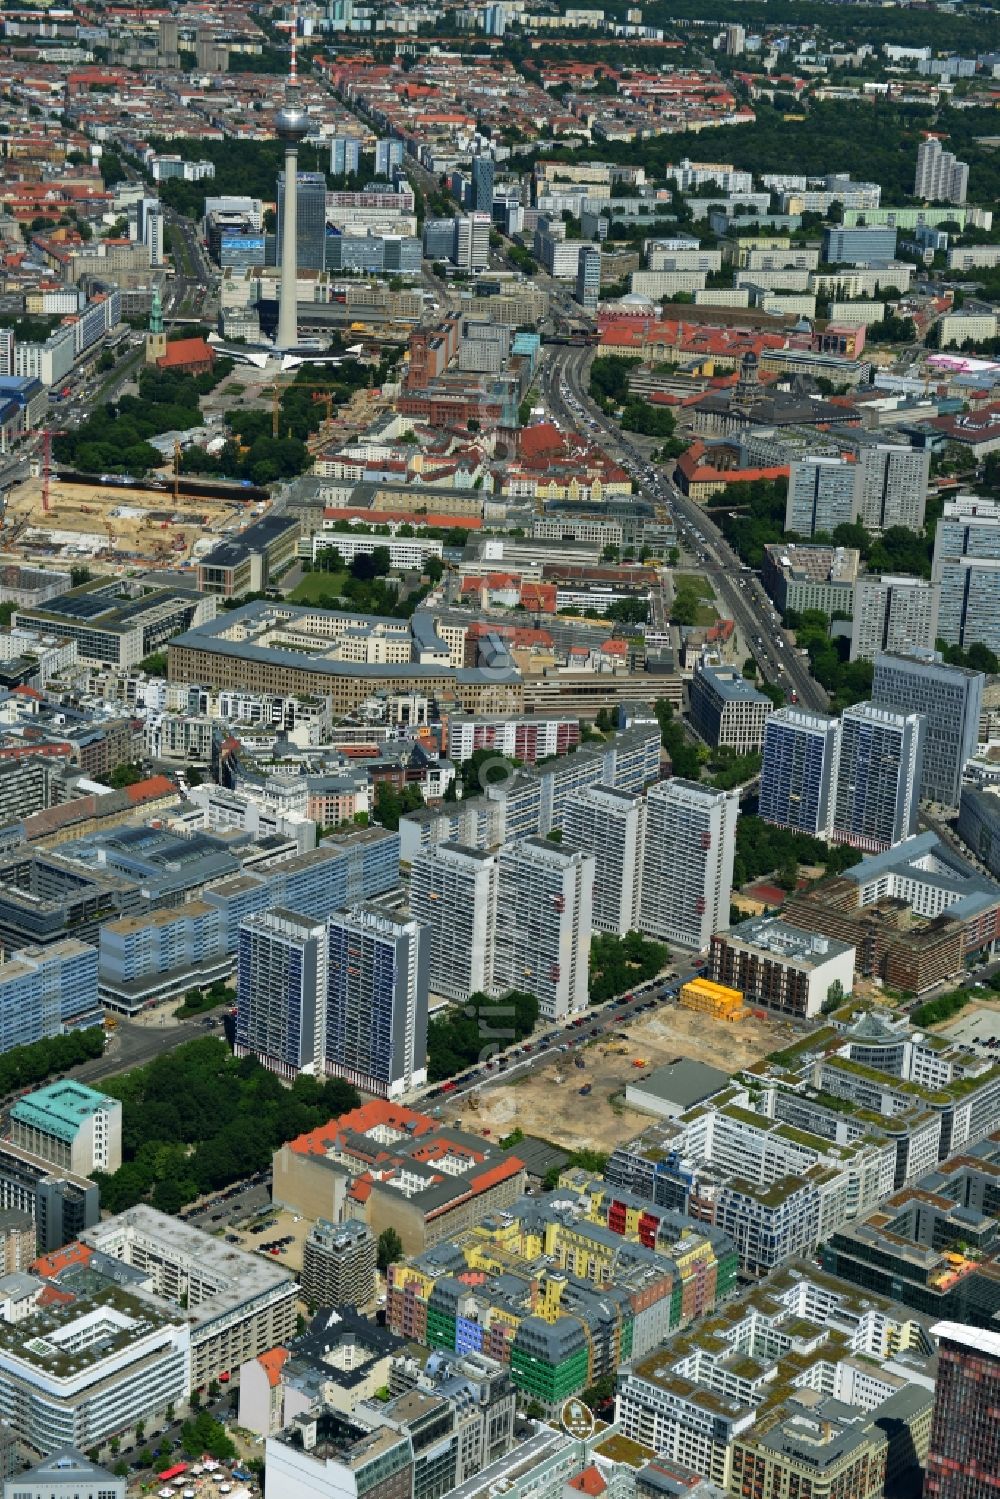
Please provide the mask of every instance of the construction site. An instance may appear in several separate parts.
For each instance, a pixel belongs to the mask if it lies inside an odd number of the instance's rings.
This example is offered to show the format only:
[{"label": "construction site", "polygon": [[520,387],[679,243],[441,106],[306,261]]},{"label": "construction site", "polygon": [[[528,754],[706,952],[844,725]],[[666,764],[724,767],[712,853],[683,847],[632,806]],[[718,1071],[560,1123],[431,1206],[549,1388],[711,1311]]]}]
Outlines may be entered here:
[{"label": "construction site", "polygon": [[146,569],[185,567],[191,565],[223,535],[236,533],[266,509],[264,502],[249,503],[234,490],[232,502],[198,495],[173,494],[169,479],[162,487],[114,486],[101,482],[69,482],[39,474],[14,487],[9,493],[0,530],[0,550],[6,559],[59,565],[100,564],[104,569],[119,570],[140,566]]},{"label": "construction site", "polygon": [[651,1115],[624,1104],[625,1085],[641,1079],[654,1069],[681,1056],[732,1072],[787,1044],[792,1031],[785,1022],[750,1014],[737,1025],[721,1020],[714,1022],[701,1012],[668,1005],[631,1022],[620,1032],[585,1042],[506,1082],[500,1078],[471,1093],[447,1100],[440,1110],[471,1130],[502,1137],[517,1127],[571,1150],[586,1148],[609,1151],[623,1138],[650,1123]]}]

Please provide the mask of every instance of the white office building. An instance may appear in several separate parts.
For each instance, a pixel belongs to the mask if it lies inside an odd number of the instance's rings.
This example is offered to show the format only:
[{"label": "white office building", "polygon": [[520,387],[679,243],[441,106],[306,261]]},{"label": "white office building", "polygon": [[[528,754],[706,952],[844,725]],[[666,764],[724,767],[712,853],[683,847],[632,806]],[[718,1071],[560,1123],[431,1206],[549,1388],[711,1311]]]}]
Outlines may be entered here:
[{"label": "white office building", "polygon": [[493,853],[457,844],[440,844],[424,850],[412,861],[410,877],[410,910],[415,919],[425,924],[429,935],[429,984],[431,992],[456,1001],[466,1001],[472,993],[490,992],[493,980],[494,929],[496,918],[498,878],[497,859]]},{"label": "white office building", "polygon": [[864,575],[856,583],[850,655],[850,659],[872,661],[879,651],[898,652],[933,649],[937,634],[939,589],[936,584],[915,577],[894,575],[874,576]]},{"label": "white office building", "polygon": [[563,847],[579,849],[594,856],[595,864],[592,915],[593,930],[621,936],[638,929],[646,807],[644,797],[604,785],[597,785],[584,790],[568,804],[563,823]]},{"label": "white office building", "polygon": [[3,1499],[126,1499],[127,1479],[123,1476],[116,1476],[92,1462],[81,1452],[71,1447],[50,1455],[30,1469],[3,1483]]},{"label": "white office building", "polygon": [[697,950],[705,949],[714,933],[728,928],[736,827],[740,801],[735,791],[723,792],[675,777],[652,786],[647,795],[647,815],[640,911],[640,929],[651,936]]},{"label": "white office building", "polygon": [[[120,1276],[124,1284],[139,1282],[147,1289],[149,1306],[160,1306],[181,1329],[190,1347],[190,1388],[201,1388],[255,1355],[283,1343],[294,1334],[297,1284],[288,1269],[274,1260],[233,1247],[198,1228],[144,1204],[139,1204],[86,1230],[80,1240],[95,1251],[119,1261],[135,1274]],[[145,1419],[160,1403],[151,1401],[145,1410],[136,1402],[137,1417]],[[96,1339],[92,1347],[99,1352],[102,1346]]]},{"label": "white office building", "polygon": [[926,721],[921,714],[883,708],[869,701],[846,708],[841,719],[840,749],[834,805],[832,839],[872,853],[887,849],[916,832]]},{"label": "white office building", "polygon": [[542,1016],[547,1022],[586,1009],[589,999],[588,977],[595,867],[593,856],[541,838],[529,837],[504,845],[498,856],[499,875],[494,962],[494,988],[499,994],[516,988],[536,994]]},{"label": "white office building", "polygon": [[466,215],[458,216],[455,221],[455,239],[454,262],[459,268],[472,271],[486,269],[489,264],[489,238],[492,221],[490,215],[482,212],[473,212]]},{"label": "white office building", "polygon": [[183,1403],[191,1387],[191,1337],[186,1314],[178,1307],[175,1311],[126,1285],[110,1284],[84,1299],[50,1305],[16,1324],[0,1322],[0,1417],[28,1447],[46,1456],[68,1448],[90,1449],[134,1427],[138,1421],[164,1420],[167,1405]]}]

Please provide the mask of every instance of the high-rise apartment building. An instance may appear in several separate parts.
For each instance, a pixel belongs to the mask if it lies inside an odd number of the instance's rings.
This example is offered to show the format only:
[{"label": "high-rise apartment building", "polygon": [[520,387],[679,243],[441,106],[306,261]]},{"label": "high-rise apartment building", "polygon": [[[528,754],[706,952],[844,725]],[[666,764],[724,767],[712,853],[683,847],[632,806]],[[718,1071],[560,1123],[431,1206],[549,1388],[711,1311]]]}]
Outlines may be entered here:
[{"label": "high-rise apartment building", "polygon": [[313,1307],[363,1307],[375,1299],[377,1283],[377,1238],[366,1223],[353,1218],[336,1224],[320,1218],[312,1227],[304,1243],[301,1285],[303,1298]]},{"label": "high-rise apartment building", "polygon": [[838,719],[791,705],[778,710],[769,717],[765,728],[759,796],[759,816],[770,823],[821,838],[827,836],[831,818],[839,752],[840,725]]},{"label": "high-rise apartment building", "polygon": [[595,865],[592,910],[593,929],[621,936],[638,929],[646,809],[644,797],[604,785],[598,785],[585,789],[568,804],[563,823],[562,847],[579,849],[594,856]]},{"label": "high-rise apartment building", "polygon": [[1000,1422],[997,1415],[1000,1404],[1000,1333],[944,1321],[931,1328],[940,1346],[930,1444],[926,1467],[924,1489],[925,1499],[996,1499],[1000,1492]]},{"label": "high-rise apartment building", "polygon": [[785,530],[806,537],[821,533],[831,534],[836,526],[857,521],[860,513],[863,476],[858,464],[838,458],[815,456],[792,462],[789,467],[789,478],[786,503]]},{"label": "high-rise apartment building", "polygon": [[[315,172],[298,172],[296,179],[296,233],[297,243],[296,266],[298,270],[325,270],[326,214],[326,174]],[[277,203],[276,252],[278,265],[283,264],[284,185],[284,171],[278,174]]]},{"label": "high-rise apartment building", "polygon": [[241,924],[237,960],[237,1006],[235,1048],[239,1055],[254,1055],[266,1066],[288,1078],[315,1069],[322,1054],[320,1047],[326,967],[325,926],[320,920],[280,907],[248,918]]},{"label": "high-rise apartment building", "polygon": [[937,637],[939,588],[936,584],[915,577],[894,575],[870,576],[864,575],[856,583],[850,659],[872,661],[879,651],[898,652],[933,649]]},{"label": "high-rise apartment building", "polygon": [[416,920],[399,918],[394,912],[374,904],[362,904],[330,916],[327,926],[327,975],[323,1064],[328,1074],[340,1076],[383,1097],[396,1096],[426,1081],[429,948],[426,928]]},{"label": "high-rise apartment building", "polygon": [[926,721],[919,713],[898,712],[867,701],[847,708],[842,715],[836,786],[833,800],[832,839],[872,853],[887,849],[916,832]]},{"label": "high-rise apartment building", "polygon": [[914,193],[915,197],[922,200],[961,204],[966,201],[968,185],[968,164],[958,160],[954,154],[943,149],[940,139],[931,136],[918,146]]},{"label": "high-rise apartment building", "polygon": [[870,531],[879,532],[899,525],[918,532],[923,527],[930,467],[930,450],[885,443],[874,443],[860,447],[858,462],[862,475],[861,521]]},{"label": "high-rise apartment building", "polygon": [[495,175],[495,163],[491,155],[478,155],[472,158],[472,168],[471,187],[469,207],[474,211],[492,216]]},{"label": "high-rise apartment building", "polygon": [[704,949],[715,932],[728,928],[736,827],[739,808],[738,793],[720,791],[675,777],[652,786],[647,795],[647,817],[640,912],[640,929],[649,935],[690,948]]},{"label": "high-rise apartment building", "polygon": [[135,242],[146,246],[149,251],[149,262],[151,267],[158,267],[164,265],[164,222],[162,205],[159,198],[145,196],[136,200],[129,210],[130,223],[129,228],[130,238]]},{"label": "high-rise apartment building", "polygon": [[330,172],[332,176],[342,176],[360,171],[360,139],[350,136],[336,136],[331,139]]},{"label": "high-rise apartment building", "polygon": [[376,141],[375,156],[375,177],[390,179],[395,168],[400,167],[403,161],[404,150],[403,141],[390,138],[383,138]]},{"label": "high-rise apartment building", "polygon": [[723,28],[722,37],[722,46],[727,56],[735,56],[742,55],[745,50],[746,33],[744,26],[737,24],[728,24]]},{"label": "high-rise apartment building", "polygon": [[935,535],[932,580],[938,584],[940,593],[938,636],[949,644],[959,644],[966,648],[977,642],[995,651],[1000,650],[1000,504],[993,500],[969,495],[946,502]]},{"label": "high-rise apartment building", "polygon": [[952,807],[959,806],[964,764],[975,756],[985,680],[984,673],[944,664],[937,653],[914,655],[881,652],[875,655],[872,701],[895,710],[919,712],[926,718],[926,727],[920,797]]},{"label": "high-rise apartment building", "polygon": [[599,245],[583,245],[579,253],[575,294],[576,300],[587,312],[596,313],[600,298],[601,272],[601,251]]},{"label": "high-rise apartment building", "polygon": [[426,925],[429,948],[429,990],[456,1001],[464,1001],[473,993],[490,991],[493,980],[494,925],[496,920],[498,871],[495,854],[452,842],[428,847],[412,861],[410,879],[410,910],[413,917]]},{"label": "high-rise apartment building", "polygon": [[537,996],[541,1016],[547,1021],[585,1010],[589,999],[588,977],[595,862],[592,855],[537,837],[529,837],[504,845],[498,856],[499,873],[494,961],[494,987],[500,993],[515,989],[529,991]]}]

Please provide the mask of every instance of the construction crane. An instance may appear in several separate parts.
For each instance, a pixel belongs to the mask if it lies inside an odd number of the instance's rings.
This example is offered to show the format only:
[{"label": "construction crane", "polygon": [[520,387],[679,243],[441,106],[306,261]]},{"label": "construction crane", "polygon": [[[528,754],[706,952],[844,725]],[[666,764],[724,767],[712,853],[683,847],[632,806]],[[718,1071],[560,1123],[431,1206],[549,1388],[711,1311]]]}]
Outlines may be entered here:
[{"label": "construction crane", "polygon": [[179,482],[181,459],[181,448],[179,440],[175,437],[173,448],[173,499],[175,507],[178,503],[179,491]]},{"label": "construction crane", "polygon": [[57,430],[45,427],[42,434],[43,438],[42,489],[42,505],[43,513],[47,514],[50,509],[50,490],[52,467],[52,437],[64,434],[62,429]]}]

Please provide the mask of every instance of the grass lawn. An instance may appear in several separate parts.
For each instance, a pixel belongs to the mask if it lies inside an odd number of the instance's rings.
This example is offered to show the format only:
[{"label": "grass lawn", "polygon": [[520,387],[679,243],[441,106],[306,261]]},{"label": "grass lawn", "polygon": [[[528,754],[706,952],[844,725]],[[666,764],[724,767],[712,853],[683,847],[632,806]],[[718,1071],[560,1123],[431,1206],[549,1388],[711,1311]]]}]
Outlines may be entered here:
[{"label": "grass lawn", "polygon": [[299,603],[315,603],[325,595],[338,596],[347,575],[346,571],[330,572],[321,572],[315,571],[305,575],[288,596],[289,601]]},{"label": "grass lawn", "polygon": [[710,581],[702,575],[694,573],[678,572],[675,578],[675,587],[679,589],[683,588],[703,598],[713,599],[713,591]]},{"label": "grass lawn", "polygon": [[710,605],[706,604],[699,604],[696,611],[695,624],[699,626],[708,626],[716,623],[718,616],[716,609]]}]

